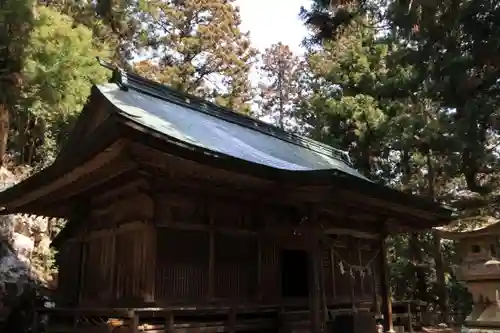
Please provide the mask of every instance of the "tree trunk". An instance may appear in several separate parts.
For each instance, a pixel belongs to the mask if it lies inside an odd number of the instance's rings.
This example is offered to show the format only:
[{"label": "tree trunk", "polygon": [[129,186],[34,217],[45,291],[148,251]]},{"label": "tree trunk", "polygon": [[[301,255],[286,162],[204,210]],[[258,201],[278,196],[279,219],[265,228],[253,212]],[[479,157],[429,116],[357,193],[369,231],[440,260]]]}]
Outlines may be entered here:
[{"label": "tree trunk", "polygon": [[438,298],[438,302],[441,314],[441,321],[447,324],[448,320],[448,294],[445,281],[445,276],[443,260],[441,248],[441,237],[435,232],[433,233],[434,253],[435,266],[437,281],[436,287],[436,291]]},{"label": "tree trunk", "polygon": [[422,266],[423,264],[423,259],[421,249],[421,244],[418,233],[411,233],[410,235],[409,244],[411,260],[413,265],[416,282],[415,285],[414,295],[414,299],[426,302],[428,301],[427,292],[427,287],[425,275],[425,272]]},{"label": "tree trunk", "polygon": [[4,162],[6,158],[7,146],[9,134],[10,122],[9,107],[5,104],[0,104],[0,167],[4,165]]}]

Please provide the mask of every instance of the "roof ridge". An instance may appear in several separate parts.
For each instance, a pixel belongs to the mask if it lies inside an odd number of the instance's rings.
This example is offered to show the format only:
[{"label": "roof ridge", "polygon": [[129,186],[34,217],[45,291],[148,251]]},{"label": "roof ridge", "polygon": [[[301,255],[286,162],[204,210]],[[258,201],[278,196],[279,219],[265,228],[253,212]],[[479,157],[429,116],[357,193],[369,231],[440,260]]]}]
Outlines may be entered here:
[{"label": "roof ridge", "polygon": [[351,166],[351,162],[347,152],[309,138],[294,133],[290,133],[277,127],[259,120],[236,112],[228,108],[223,107],[199,97],[176,90],[168,86],[146,78],[132,72],[126,71],[111,63],[98,58],[99,63],[104,67],[113,71],[112,77],[110,81],[117,84],[121,89],[126,90],[130,88],[163,100],[186,106],[196,111],[205,113],[210,115],[263,133],[316,152],[333,158],[341,160]]}]

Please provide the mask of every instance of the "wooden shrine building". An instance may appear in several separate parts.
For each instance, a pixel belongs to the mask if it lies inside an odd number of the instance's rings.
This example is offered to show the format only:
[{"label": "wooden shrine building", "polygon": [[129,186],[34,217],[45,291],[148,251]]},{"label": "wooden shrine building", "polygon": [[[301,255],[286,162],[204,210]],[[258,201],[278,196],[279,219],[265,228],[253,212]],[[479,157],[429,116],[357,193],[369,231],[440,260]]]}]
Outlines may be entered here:
[{"label": "wooden shrine building", "polygon": [[147,328],[149,317],[169,315],[161,331],[178,331],[204,321],[221,331],[297,331],[302,322],[307,331],[319,332],[327,320],[341,313],[383,314],[386,329],[391,329],[391,305],[384,241],[389,233],[426,229],[447,223],[451,212],[430,201],[375,184],[353,169],[345,152],[290,133],[192,96],[181,94],[161,85],[103,63],[115,72],[111,83],[93,87],[91,95],[65,146],[54,164],[0,194],[2,214],[25,213],[68,219],[68,223],[52,244],[58,249],[59,278],[57,308],[90,309],[125,309],[141,316],[133,316],[134,330]]}]

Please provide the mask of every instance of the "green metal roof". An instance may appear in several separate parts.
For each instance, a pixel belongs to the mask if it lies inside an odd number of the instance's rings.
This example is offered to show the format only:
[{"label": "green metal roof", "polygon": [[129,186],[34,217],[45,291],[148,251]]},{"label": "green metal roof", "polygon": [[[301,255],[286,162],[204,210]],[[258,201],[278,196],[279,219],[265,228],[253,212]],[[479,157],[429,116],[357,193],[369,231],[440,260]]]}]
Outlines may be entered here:
[{"label": "green metal roof", "polygon": [[129,73],[121,73],[119,82],[97,86],[105,98],[115,106],[122,115],[141,125],[182,142],[220,154],[278,169],[295,171],[334,170],[371,182],[352,167],[346,152],[297,135],[291,134],[273,126],[238,113],[221,108],[211,103],[192,96],[180,94],[162,85]]}]

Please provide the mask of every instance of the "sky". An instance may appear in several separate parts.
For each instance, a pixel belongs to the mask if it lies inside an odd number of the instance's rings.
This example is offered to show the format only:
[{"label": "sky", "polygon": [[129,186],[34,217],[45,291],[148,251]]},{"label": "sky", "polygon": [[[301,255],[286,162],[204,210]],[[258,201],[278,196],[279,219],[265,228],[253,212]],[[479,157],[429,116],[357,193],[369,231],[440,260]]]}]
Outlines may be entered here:
[{"label": "sky", "polygon": [[308,7],[310,0],[237,0],[236,5],[240,7],[240,12],[242,20],[242,30],[249,31],[253,45],[261,51],[263,51],[273,43],[281,42],[290,46],[294,52],[301,53],[300,43],[308,33],[298,16],[301,6]]}]

